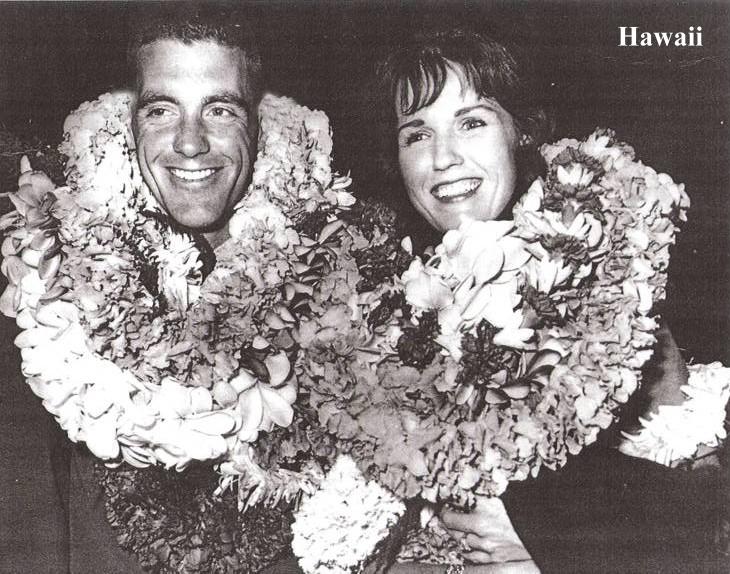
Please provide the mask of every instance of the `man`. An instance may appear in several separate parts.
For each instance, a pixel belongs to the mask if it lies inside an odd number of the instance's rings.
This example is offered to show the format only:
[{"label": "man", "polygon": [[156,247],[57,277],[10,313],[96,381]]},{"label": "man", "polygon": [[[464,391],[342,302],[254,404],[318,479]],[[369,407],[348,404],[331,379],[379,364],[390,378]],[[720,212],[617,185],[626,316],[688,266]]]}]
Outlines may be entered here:
[{"label": "man", "polygon": [[[136,96],[133,127],[141,171],[145,182],[174,225],[205,238],[213,249],[229,237],[227,224],[233,208],[245,194],[251,178],[257,143],[257,110],[261,95],[261,59],[247,27],[221,14],[201,14],[199,8],[197,14],[169,14],[142,24],[129,45],[128,56]],[[123,551],[105,517],[104,496],[95,478],[92,458],[83,448],[70,445],[50,417],[41,412],[41,417],[26,418],[30,425],[27,433],[18,428],[13,437],[24,435],[29,439],[15,441],[24,452],[14,455],[18,463],[6,469],[7,479],[12,482],[7,495],[0,499],[0,513],[6,514],[2,534],[8,534],[8,543],[1,546],[0,572],[132,574],[143,571],[136,558]],[[13,412],[38,412],[38,405],[26,384],[18,383],[17,403],[25,402],[29,407],[11,405]],[[4,450],[10,451],[10,440],[0,443]],[[12,372],[19,371],[15,354]],[[23,177],[37,177],[29,170]],[[29,469],[39,474],[32,478]]]},{"label": "man", "polygon": [[145,181],[160,204],[174,221],[192,231],[202,232],[213,248],[228,239],[227,222],[232,209],[243,196],[250,180],[256,152],[257,134],[257,109],[261,94],[261,59],[247,32],[242,26],[192,20],[179,23],[159,21],[138,35],[131,47],[129,56],[135,72],[136,101],[133,127],[141,170]]}]

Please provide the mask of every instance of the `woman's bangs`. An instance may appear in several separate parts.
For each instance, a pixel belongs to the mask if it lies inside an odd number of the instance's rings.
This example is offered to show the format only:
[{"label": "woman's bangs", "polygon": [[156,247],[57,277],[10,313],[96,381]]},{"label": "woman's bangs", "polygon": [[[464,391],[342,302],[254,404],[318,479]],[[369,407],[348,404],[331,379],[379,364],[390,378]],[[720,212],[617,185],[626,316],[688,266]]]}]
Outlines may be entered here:
[{"label": "woman's bangs", "polygon": [[425,107],[429,106],[440,96],[445,83],[447,71],[447,62],[439,55],[431,53],[425,53],[420,55],[419,59],[402,74],[398,85],[400,112],[405,115],[410,115]]}]

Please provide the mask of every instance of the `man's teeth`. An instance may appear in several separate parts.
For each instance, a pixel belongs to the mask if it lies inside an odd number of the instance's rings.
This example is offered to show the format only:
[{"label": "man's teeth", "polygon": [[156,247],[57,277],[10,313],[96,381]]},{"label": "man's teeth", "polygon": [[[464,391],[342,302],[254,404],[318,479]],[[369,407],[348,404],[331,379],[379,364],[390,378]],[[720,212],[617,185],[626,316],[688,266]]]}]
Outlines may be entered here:
[{"label": "man's teeth", "polygon": [[172,173],[177,177],[185,180],[192,181],[201,180],[215,173],[214,169],[193,170],[171,169]]},{"label": "man's teeth", "polygon": [[438,186],[434,191],[434,195],[438,198],[449,198],[464,195],[473,192],[479,186],[480,181],[476,179],[471,179],[469,180],[462,180],[455,182]]}]

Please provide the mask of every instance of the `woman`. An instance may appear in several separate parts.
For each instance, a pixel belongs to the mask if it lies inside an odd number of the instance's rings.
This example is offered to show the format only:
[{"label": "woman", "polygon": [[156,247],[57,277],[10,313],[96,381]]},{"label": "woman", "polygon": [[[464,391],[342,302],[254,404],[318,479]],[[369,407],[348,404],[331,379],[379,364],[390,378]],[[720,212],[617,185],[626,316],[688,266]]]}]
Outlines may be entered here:
[{"label": "woman", "polygon": [[[455,30],[416,36],[391,54],[378,69],[387,111],[386,133],[391,165],[397,164],[410,206],[433,232],[415,232],[422,244],[468,219],[488,220],[511,217],[511,207],[539,172],[546,170],[537,150],[549,134],[546,118],[534,101],[536,92],[525,82],[515,59],[503,45],[481,34]],[[513,484],[502,498],[508,513],[528,551],[543,572],[643,572],[696,571],[714,565],[710,545],[713,500],[693,500],[684,493],[696,489],[694,476],[623,455],[606,447],[592,447],[557,472],[542,471],[538,479]],[[464,538],[472,551],[466,556],[474,563],[525,559],[499,503],[482,499],[468,515],[446,509],[440,517],[453,534]],[[662,327],[654,363],[645,377],[650,413],[660,404],[679,404],[684,399],[679,387],[687,381],[687,369],[670,332]]]}]

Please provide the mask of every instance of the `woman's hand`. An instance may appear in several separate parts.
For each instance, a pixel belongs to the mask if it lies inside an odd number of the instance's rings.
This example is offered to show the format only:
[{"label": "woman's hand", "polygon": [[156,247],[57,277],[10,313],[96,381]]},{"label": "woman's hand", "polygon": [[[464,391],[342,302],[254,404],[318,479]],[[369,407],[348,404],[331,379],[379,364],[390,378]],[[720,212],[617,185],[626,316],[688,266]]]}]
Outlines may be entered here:
[{"label": "woman's hand", "polygon": [[465,558],[472,562],[484,564],[496,562],[508,562],[530,560],[530,556],[524,547],[513,527],[500,498],[479,496],[476,505],[472,512],[464,513],[449,509],[445,509],[441,512],[440,517],[446,527],[456,539],[463,539],[470,551],[464,554]]}]

